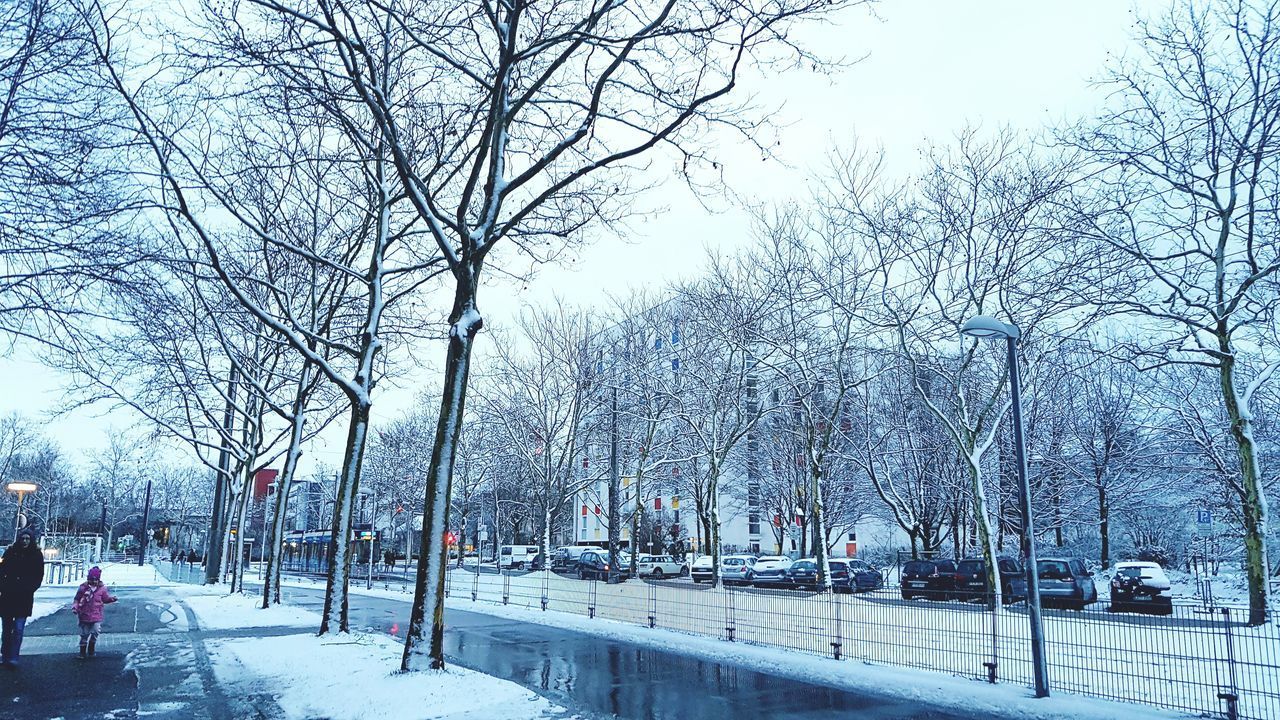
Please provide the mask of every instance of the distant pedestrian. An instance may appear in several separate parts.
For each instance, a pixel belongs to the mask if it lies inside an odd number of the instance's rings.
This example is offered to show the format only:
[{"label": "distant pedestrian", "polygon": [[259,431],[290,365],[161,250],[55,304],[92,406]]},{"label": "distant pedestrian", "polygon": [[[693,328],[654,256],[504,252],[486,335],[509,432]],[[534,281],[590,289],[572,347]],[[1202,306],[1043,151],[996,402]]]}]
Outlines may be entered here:
[{"label": "distant pedestrian", "polygon": [[396,559],[395,554],[393,550],[388,549],[383,552],[383,562],[387,572],[393,572],[394,570]]},{"label": "distant pedestrian", "polygon": [[44,575],[44,562],[42,552],[36,544],[34,534],[29,530],[23,529],[15,542],[6,549],[0,563],[0,622],[2,626],[2,637],[0,641],[0,664],[12,668],[18,664],[26,621],[32,614],[34,595],[42,583]]},{"label": "distant pedestrian", "polygon": [[187,557],[186,550],[180,551],[177,555],[177,562],[180,564],[185,564]]},{"label": "distant pedestrian", "polygon": [[94,656],[104,614],[104,605],[118,601],[109,592],[107,586],[101,581],[101,569],[95,565],[88,572],[87,580],[79,586],[72,607],[79,620],[79,654],[81,658]]}]

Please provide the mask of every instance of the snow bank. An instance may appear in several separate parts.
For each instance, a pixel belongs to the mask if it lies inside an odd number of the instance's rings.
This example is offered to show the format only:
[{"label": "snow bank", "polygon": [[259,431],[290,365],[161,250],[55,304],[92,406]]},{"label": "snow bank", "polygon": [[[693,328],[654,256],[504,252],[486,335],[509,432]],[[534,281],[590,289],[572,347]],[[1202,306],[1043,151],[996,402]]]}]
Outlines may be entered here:
[{"label": "snow bank", "polygon": [[564,709],[514,683],[456,667],[443,672],[397,673],[403,644],[393,639],[367,634],[318,637],[307,635],[226,640],[209,643],[215,675],[230,694],[245,696],[264,692],[273,695],[286,718],[297,719],[326,717],[353,720],[418,719],[465,720],[516,719],[563,716]]}]

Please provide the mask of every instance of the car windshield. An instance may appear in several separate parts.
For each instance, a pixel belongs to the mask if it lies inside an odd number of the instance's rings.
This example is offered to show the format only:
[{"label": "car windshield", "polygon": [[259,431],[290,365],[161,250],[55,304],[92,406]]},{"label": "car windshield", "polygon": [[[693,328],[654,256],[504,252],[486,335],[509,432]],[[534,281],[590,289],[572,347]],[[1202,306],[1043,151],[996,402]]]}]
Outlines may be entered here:
[{"label": "car windshield", "polygon": [[1135,567],[1125,567],[1117,569],[1117,574],[1120,575],[1131,578],[1137,578],[1141,577],[1140,569]]},{"label": "car windshield", "polygon": [[998,566],[1001,572],[1006,573],[1016,573],[1020,572],[1020,568],[1017,563],[1013,560],[1005,558],[1000,558],[998,561]]},{"label": "car windshield", "polygon": [[971,574],[984,572],[984,561],[978,560],[965,560],[959,562],[957,566],[957,572]]}]

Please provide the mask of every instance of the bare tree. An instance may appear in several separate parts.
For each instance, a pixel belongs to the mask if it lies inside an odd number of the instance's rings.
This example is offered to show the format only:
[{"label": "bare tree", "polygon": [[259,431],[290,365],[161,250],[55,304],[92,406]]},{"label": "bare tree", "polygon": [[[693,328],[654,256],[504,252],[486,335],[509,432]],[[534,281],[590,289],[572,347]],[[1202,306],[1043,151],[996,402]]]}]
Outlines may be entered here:
[{"label": "bare tree", "polygon": [[1107,165],[1097,175],[1099,191],[1114,210],[1093,221],[1093,236],[1111,253],[1121,281],[1106,285],[1112,292],[1097,298],[1115,313],[1141,319],[1159,335],[1135,340],[1126,347],[1145,368],[1175,363],[1194,365],[1216,375],[1235,448],[1237,470],[1227,479],[1241,505],[1250,600],[1250,624],[1265,623],[1269,612],[1267,501],[1254,431],[1255,394],[1280,366],[1275,320],[1280,294],[1280,244],[1276,241],[1280,203],[1280,95],[1280,9],[1273,3],[1242,0],[1207,5],[1187,0],[1138,26],[1145,56],[1114,68],[1116,109],[1074,140]]}]

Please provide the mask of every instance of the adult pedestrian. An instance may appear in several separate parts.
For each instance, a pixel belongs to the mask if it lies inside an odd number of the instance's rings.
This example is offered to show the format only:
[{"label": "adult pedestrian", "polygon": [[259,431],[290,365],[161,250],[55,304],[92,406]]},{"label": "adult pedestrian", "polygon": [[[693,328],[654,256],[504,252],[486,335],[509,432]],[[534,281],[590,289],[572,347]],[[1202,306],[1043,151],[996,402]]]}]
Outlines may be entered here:
[{"label": "adult pedestrian", "polygon": [[34,534],[25,528],[19,534],[15,542],[6,549],[0,562],[0,622],[2,626],[2,637],[0,641],[0,664],[10,668],[18,664],[26,621],[32,614],[35,593],[42,583],[44,575],[44,564],[43,555],[36,543]]}]

